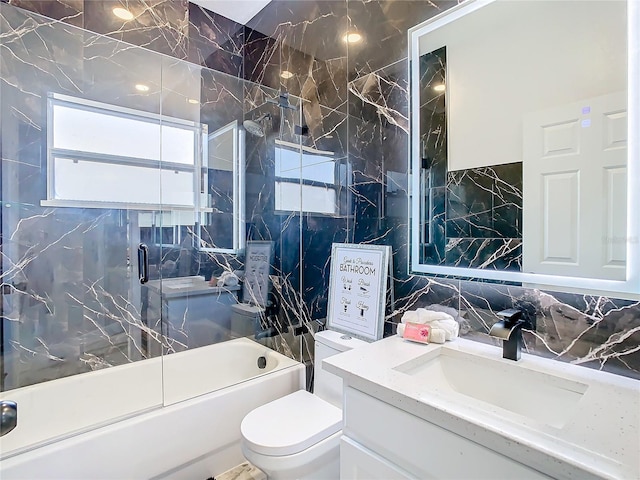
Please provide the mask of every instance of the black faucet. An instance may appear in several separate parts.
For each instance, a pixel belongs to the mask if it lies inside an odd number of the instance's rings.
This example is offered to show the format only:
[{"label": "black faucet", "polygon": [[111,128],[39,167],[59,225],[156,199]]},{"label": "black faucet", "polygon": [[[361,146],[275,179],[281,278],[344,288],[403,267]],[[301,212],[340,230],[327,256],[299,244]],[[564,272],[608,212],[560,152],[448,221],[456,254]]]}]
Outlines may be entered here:
[{"label": "black faucet", "polygon": [[522,328],[532,329],[536,328],[529,321],[522,319],[522,311],[513,308],[500,311],[497,315],[501,320],[495,323],[490,330],[489,335],[503,340],[503,358],[518,361],[521,357],[521,352],[523,340],[522,337]]}]

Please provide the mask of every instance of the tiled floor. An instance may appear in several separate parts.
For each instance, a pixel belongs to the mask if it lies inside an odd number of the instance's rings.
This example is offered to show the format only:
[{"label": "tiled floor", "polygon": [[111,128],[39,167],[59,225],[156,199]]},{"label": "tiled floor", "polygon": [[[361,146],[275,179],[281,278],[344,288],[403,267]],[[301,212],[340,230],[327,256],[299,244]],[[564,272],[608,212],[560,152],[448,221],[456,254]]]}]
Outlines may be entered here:
[{"label": "tiled floor", "polygon": [[266,480],[267,478],[263,472],[248,462],[245,462],[217,476],[212,480]]}]

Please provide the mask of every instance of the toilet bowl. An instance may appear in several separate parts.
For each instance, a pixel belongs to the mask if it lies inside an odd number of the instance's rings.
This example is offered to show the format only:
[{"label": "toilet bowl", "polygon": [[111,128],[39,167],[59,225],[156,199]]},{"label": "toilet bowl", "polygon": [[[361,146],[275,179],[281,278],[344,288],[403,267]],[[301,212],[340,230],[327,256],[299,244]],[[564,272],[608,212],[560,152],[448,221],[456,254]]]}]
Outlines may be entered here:
[{"label": "toilet bowl", "polygon": [[342,424],[342,379],[322,370],[322,359],[366,344],[368,343],[334,331],[323,331],[315,334],[315,377],[314,394],[301,390],[261,406],[247,414],[241,424],[242,450],[246,459],[267,474],[269,480],[339,479],[339,449]]}]

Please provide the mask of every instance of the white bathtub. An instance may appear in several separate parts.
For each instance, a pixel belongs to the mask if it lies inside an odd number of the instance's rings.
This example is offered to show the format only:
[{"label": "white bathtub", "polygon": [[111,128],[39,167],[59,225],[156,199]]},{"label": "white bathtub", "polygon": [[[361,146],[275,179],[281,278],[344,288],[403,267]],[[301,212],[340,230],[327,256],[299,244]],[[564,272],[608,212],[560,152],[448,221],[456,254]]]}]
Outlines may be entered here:
[{"label": "white bathtub", "polygon": [[[3,480],[18,479],[148,479],[152,478],[205,479],[218,474],[242,462],[243,458],[240,450],[240,422],[247,413],[258,406],[305,387],[305,371],[303,365],[247,339],[243,338],[128,365],[54,381],[8,392],[2,396],[18,401],[18,428],[3,438],[0,447],[3,457],[0,468],[0,476]],[[87,431],[87,425],[95,425],[139,411],[144,404],[138,397],[145,388],[131,383],[142,378],[132,370],[138,368],[142,374],[154,372],[156,365],[163,369],[163,386],[164,406]],[[32,432],[30,443],[8,450],[10,437],[20,432],[19,438],[24,443],[25,432]],[[93,395],[94,403],[86,399],[96,388],[114,406]],[[259,356],[266,356],[266,369],[258,369]],[[50,393],[62,395],[64,399],[46,398]],[[114,388],[120,392],[117,396],[108,390]],[[56,414],[55,406],[66,410]],[[127,386],[132,387],[131,395],[127,395]],[[54,403],[54,408],[48,408],[47,403]]]}]

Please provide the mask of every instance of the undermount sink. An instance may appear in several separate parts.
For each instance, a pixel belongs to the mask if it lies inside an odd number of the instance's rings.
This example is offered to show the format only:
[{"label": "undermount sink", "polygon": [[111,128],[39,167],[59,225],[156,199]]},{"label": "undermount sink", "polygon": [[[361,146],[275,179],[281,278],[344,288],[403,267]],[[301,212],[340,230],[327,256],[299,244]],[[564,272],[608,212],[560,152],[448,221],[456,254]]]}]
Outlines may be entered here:
[{"label": "undermount sink", "polygon": [[485,357],[445,347],[441,347],[394,367],[395,371],[408,375],[428,388],[429,392],[454,398],[458,395],[474,398],[473,406],[496,411],[495,407],[556,428],[562,428],[571,418],[578,404],[588,388],[587,384],[521,367],[518,363],[507,360]]}]

